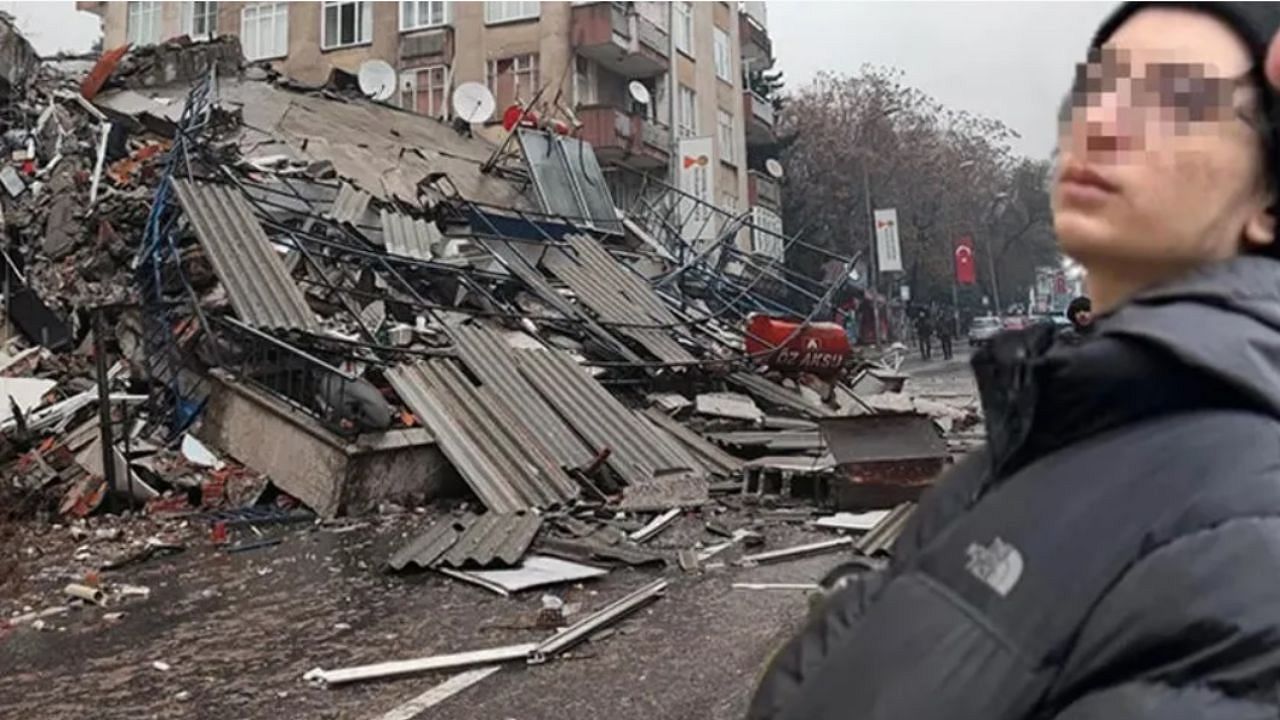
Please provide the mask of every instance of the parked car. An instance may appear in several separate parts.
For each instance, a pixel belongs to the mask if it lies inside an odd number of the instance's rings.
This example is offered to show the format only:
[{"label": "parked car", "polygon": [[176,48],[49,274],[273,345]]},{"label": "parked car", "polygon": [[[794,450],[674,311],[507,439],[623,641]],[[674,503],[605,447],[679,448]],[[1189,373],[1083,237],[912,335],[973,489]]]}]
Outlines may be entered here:
[{"label": "parked car", "polygon": [[968,330],[968,342],[970,346],[979,346],[987,342],[993,337],[1004,329],[1002,322],[999,318],[992,316],[975,317]]},{"label": "parked car", "polygon": [[1030,326],[1034,321],[1032,317],[1019,315],[1003,317],[1002,326],[1004,330],[1021,330]]}]

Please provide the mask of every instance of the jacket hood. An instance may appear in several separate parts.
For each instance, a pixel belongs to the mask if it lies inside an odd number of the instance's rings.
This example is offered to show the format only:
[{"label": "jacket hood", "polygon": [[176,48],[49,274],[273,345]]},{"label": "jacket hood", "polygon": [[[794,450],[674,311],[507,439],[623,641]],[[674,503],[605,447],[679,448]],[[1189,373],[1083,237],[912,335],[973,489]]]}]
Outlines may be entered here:
[{"label": "jacket hood", "polygon": [[1100,336],[1133,338],[1155,347],[1199,374],[1208,375],[1240,393],[1245,400],[1280,417],[1280,261],[1254,255],[1239,257],[1196,270],[1180,279],[1141,294],[1115,312],[1100,319],[1097,331]]}]

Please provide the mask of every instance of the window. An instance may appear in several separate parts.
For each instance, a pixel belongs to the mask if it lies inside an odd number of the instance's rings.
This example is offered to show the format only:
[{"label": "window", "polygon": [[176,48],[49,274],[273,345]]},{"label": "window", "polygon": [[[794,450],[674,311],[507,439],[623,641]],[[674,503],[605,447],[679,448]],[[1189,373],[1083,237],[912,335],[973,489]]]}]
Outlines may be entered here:
[{"label": "window", "polygon": [[372,42],[372,2],[327,1],[323,3],[322,24],[322,50]]},{"label": "window", "polygon": [[751,209],[751,221],[753,226],[751,230],[752,249],[754,253],[780,261],[784,260],[785,252],[785,241],[782,236],[783,230],[781,218],[776,214],[766,208],[754,205]]},{"label": "window", "polygon": [[449,3],[442,0],[404,2],[400,2],[401,14],[400,27],[401,31],[408,31],[439,26],[447,24],[449,20]]},{"label": "window", "polygon": [[674,21],[675,43],[677,50],[691,56],[693,55],[692,45],[693,33],[693,3],[686,1],[675,1],[674,6],[675,16]]},{"label": "window", "polygon": [[719,152],[719,159],[732,164],[736,162],[733,114],[722,109],[717,109],[717,121]]},{"label": "window", "polygon": [[449,68],[445,65],[437,65],[424,68],[402,71],[401,76],[401,107],[417,113],[439,119],[447,119],[449,115],[448,93],[449,87]]},{"label": "window", "polygon": [[519,101],[527,102],[532,99],[538,84],[538,56],[534,54],[527,54],[507,58],[488,61],[486,74],[488,87],[496,99],[496,112],[500,117],[507,107]]},{"label": "window", "polygon": [[691,137],[696,136],[698,131],[697,116],[697,104],[696,91],[681,84],[678,89],[677,122],[677,132],[680,137]]},{"label": "window", "polygon": [[539,2],[535,0],[505,0],[496,2],[490,1],[485,2],[485,19],[487,23],[496,23],[533,18],[537,18],[540,13]]},{"label": "window", "polygon": [[598,65],[586,57],[578,56],[575,59],[573,97],[575,106],[592,105],[598,102],[597,90],[598,86]]},{"label": "window", "polygon": [[144,2],[130,1],[127,8],[126,29],[127,42],[134,45],[152,45],[158,43],[160,39],[160,20],[161,2]]},{"label": "window", "polygon": [[714,60],[716,77],[721,80],[732,84],[733,80],[732,69],[731,40],[729,34],[717,26],[714,30]]},{"label": "window", "polygon": [[217,27],[217,2],[184,2],[181,7],[182,13],[182,31],[192,39],[207,39],[216,35]]},{"label": "window", "polygon": [[244,4],[241,13],[241,44],[246,60],[253,61],[282,57],[288,54],[288,2],[258,2]]},{"label": "window", "polygon": [[652,79],[653,85],[650,89],[653,97],[650,109],[650,120],[658,123],[667,128],[671,122],[670,105],[667,77],[663,74]]}]

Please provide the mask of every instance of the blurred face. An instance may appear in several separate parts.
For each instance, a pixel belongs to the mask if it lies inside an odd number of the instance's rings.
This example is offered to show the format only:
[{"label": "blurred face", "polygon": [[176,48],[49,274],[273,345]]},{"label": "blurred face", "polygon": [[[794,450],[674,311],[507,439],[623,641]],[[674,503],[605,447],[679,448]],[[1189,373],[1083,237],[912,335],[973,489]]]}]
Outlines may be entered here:
[{"label": "blurred face", "polygon": [[1210,261],[1232,257],[1248,246],[1273,243],[1272,193],[1266,182],[1255,88],[1247,78],[1252,64],[1245,46],[1220,20],[1191,11],[1169,8],[1150,8],[1136,13],[1121,26],[1103,48],[1077,69],[1076,83],[1062,114],[1059,163],[1052,195],[1056,233],[1065,251],[1092,272],[1120,273],[1122,267],[1143,268],[1148,277],[1167,276]]}]

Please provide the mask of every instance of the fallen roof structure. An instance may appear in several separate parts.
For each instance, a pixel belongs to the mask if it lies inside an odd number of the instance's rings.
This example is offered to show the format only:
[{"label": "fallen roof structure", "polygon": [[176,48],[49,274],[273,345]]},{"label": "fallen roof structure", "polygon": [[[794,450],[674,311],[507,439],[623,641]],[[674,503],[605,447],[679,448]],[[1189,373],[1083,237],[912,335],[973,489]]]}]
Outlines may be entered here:
[{"label": "fallen roof structure", "polygon": [[387,377],[399,394],[435,435],[443,451],[479,498],[494,512],[513,512],[524,509],[552,507],[569,501],[577,496],[579,488],[564,472],[550,453],[520,420],[510,414],[494,392],[472,384],[454,361],[442,359],[401,365],[387,370]]}]

